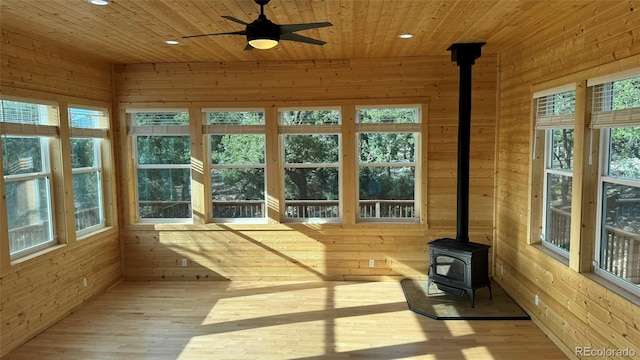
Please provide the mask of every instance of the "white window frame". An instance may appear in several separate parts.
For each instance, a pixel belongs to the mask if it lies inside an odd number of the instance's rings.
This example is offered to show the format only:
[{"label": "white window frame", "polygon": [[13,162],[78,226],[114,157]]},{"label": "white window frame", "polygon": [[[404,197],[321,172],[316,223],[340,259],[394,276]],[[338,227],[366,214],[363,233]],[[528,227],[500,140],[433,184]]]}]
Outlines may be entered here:
[{"label": "white window frame", "polygon": [[[554,114],[552,110],[556,107],[555,101],[552,103],[548,103],[549,99],[556,95],[573,92],[575,98],[576,84],[572,83],[536,92],[533,94],[535,115],[534,145],[532,149],[536,149],[537,132],[544,132],[544,150],[541,175],[542,179],[533,179],[534,182],[542,183],[541,215],[541,232],[539,235],[541,245],[568,260],[570,252],[554,244],[546,238],[548,231],[548,216],[551,207],[549,203],[549,175],[556,175],[569,177],[573,183],[573,168],[571,171],[551,168],[553,160],[553,132],[558,130],[575,128],[575,99],[573,111],[569,113],[558,114]],[[569,246],[570,244],[571,233],[569,230]],[[568,220],[570,229],[571,215]],[[575,157],[575,146],[574,144],[573,154]],[[571,201],[573,206],[574,200],[572,197]],[[534,151],[534,160],[536,155]]]},{"label": "white window frame", "polygon": [[635,286],[621,278],[601,268],[600,265],[602,261],[602,245],[604,229],[603,228],[604,221],[603,217],[604,197],[604,188],[606,183],[640,188],[640,181],[633,180],[614,177],[607,175],[609,173],[610,143],[610,128],[601,129],[600,150],[600,169],[598,179],[598,196],[596,226],[597,231],[596,236],[594,267],[594,272],[600,276],[617,285],[639,296],[640,296],[640,286]]},{"label": "white window frame", "polygon": [[[551,167],[553,152],[552,148],[553,144],[553,131],[559,130],[557,127],[552,129],[545,129],[545,156],[543,176],[542,218],[542,233],[540,234],[541,244],[551,250],[568,259],[569,257],[569,251],[565,250],[549,241],[546,237],[548,230],[547,225],[548,227],[547,221],[550,209],[548,189],[549,183],[548,179],[550,175],[556,175],[568,177],[573,181],[573,171],[569,171],[558,169],[552,169]],[[569,216],[569,228],[571,220]]]},{"label": "white window frame", "polygon": [[[79,105],[68,105],[69,118],[70,136],[69,142],[75,139],[91,139],[94,143],[94,157],[96,164],[92,167],[72,168],[72,175],[97,172],[98,176],[98,185],[99,199],[98,206],[100,219],[100,223],[78,230],[77,219],[74,213],[76,234],[78,239],[85,237],[85,236],[103,228],[106,226],[105,196],[104,187],[104,174],[103,158],[101,142],[109,141],[108,134],[109,112],[107,108],[96,108]],[[90,110],[102,112],[106,118],[105,123],[93,128],[80,128],[72,126],[71,109]],[[75,196],[74,198],[74,206],[75,204]]]},{"label": "white window frame", "polygon": [[597,192],[598,196],[597,205],[595,247],[593,266],[595,273],[605,279],[636,295],[640,296],[640,286],[634,285],[620,277],[601,268],[602,259],[604,224],[607,220],[603,219],[604,201],[604,191],[605,183],[640,188],[640,180],[622,178],[609,175],[611,127],[640,127],[640,108],[630,108],[618,110],[611,109],[613,101],[612,94],[606,91],[601,92],[603,100],[601,103],[603,108],[597,109],[596,97],[600,96],[595,90],[595,86],[600,85],[604,86],[601,90],[608,86],[613,86],[614,82],[631,78],[640,77],[640,68],[635,68],[587,80],[587,86],[592,89],[594,99],[593,103],[592,116],[590,125],[592,129],[600,129],[599,171],[597,185]]},{"label": "white window frame", "polygon": [[[203,132],[206,136],[206,154],[209,164],[209,175],[211,178],[211,171],[215,169],[263,169],[264,173],[264,183],[263,216],[250,218],[249,217],[237,218],[218,218],[214,217],[213,204],[213,193],[210,194],[210,198],[207,203],[210,211],[210,216],[208,220],[217,223],[239,223],[266,224],[268,221],[267,212],[268,214],[267,200],[268,196],[267,191],[267,175],[266,162],[267,158],[266,149],[266,116],[265,109],[261,108],[239,108],[235,109],[227,108],[206,108],[202,110],[208,122],[210,112],[263,112],[265,119],[265,124],[260,125],[208,124],[203,125]],[[262,135],[264,138],[264,164],[213,164],[211,157],[211,135]]]},{"label": "white window frame", "polygon": [[51,163],[51,158],[49,150],[51,141],[58,137],[59,125],[59,108],[58,104],[54,102],[20,98],[4,97],[0,97],[0,102],[9,101],[27,103],[48,106],[56,110],[56,118],[47,125],[41,124],[25,124],[0,121],[0,135],[4,138],[12,137],[31,138],[39,139],[41,145],[40,152],[41,150],[42,167],[41,171],[27,174],[8,175],[4,175],[4,184],[6,189],[7,184],[13,182],[43,179],[46,179],[47,195],[47,213],[49,221],[48,231],[50,232],[50,239],[35,246],[11,253],[11,249],[9,247],[10,259],[14,260],[29,255],[58,244],[59,240],[57,237],[55,215],[53,211],[54,202],[53,195],[53,179]]},{"label": "white window frame", "polygon": [[[280,172],[282,176],[280,187],[281,194],[281,221],[288,223],[341,223],[343,218],[343,172],[342,157],[338,155],[338,163],[287,163],[285,159],[285,136],[290,135],[334,135],[338,136],[338,154],[342,154],[342,107],[284,107],[278,109],[278,122],[280,154],[281,160]],[[338,216],[329,218],[311,217],[287,217],[285,191],[286,168],[335,168],[338,172]],[[282,119],[282,113],[286,111],[337,111],[339,115],[338,124],[326,125],[284,125]]]},{"label": "white window frame", "polygon": [[[166,224],[166,223],[189,224],[193,224],[193,193],[189,202],[189,211],[192,216],[185,218],[142,218],[139,212],[140,210],[138,188],[138,171],[145,169],[188,169],[191,178],[191,164],[160,164],[146,165],[138,163],[138,158],[137,138],[143,136],[183,136],[190,137],[189,125],[163,125],[135,126],[132,121],[132,117],[129,115],[129,132],[132,139],[132,156],[134,172],[133,176],[135,204],[135,212],[136,222],[141,223]],[[188,109],[180,108],[162,109],[126,109],[127,114],[142,113],[189,113]]]},{"label": "white window frame", "polygon": [[[421,166],[422,162],[420,158],[421,154],[421,146],[422,106],[419,104],[399,104],[397,105],[384,105],[356,106],[355,142],[357,147],[356,152],[356,171],[354,175],[356,178],[356,221],[364,223],[419,223],[421,218],[421,207],[419,203],[421,191],[420,185],[421,181],[420,175],[422,171]],[[414,167],[414,216],[402,218],[380,217],[361,217],[360,204],[360,188],[359,175],[361,167]],[[415,140],[414,150],[415,158],[413,162],[399,163],[360,163],[360,157],[359,136],[363,133],[413,133]],[[413,123],[360,123],[359,118],[360,110],[367,109],[392,109],[394,108],[415,108],[418,115],[417,122]]]}]

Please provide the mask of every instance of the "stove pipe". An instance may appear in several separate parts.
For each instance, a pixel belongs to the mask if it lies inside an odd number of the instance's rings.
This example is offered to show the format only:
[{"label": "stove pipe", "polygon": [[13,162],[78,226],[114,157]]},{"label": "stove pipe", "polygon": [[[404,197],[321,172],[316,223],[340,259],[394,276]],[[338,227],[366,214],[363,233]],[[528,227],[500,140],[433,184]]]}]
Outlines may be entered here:
[{"label": "stove pipe", "polygon": [[453,44],[446,50],[451,51],[452,61],[456,62],[460,69],[459,98],[459,117],[458,140],[457,179],[457,220],[456,227],[457,231],[456,240],[462,243],[469,243],[468,229],[469,219],[469,168],[470,146],[471,104],[472,80],[472,66],[477,58],[481,57],[481,48],[485,43],[463,43]]}]

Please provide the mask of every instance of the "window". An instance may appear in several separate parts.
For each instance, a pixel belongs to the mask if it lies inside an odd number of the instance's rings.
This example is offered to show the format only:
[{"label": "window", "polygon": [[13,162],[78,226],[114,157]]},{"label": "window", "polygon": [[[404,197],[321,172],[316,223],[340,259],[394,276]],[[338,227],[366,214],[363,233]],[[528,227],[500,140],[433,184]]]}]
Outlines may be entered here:
[{"label": "window", "polygon": [[629,72],[596,79],[589,80],[588,85],[592,86],[593,104],[591,127],[600,130],[601,141],[600,152],[600,168],[598,185],[599,203],[598,225],[599,231],[596,244],[596,273],[640,295],[640,69],[634,69]]},{"label": "window", "polygon": [[206,132],[209,139],[211,178],[211,213],[214,221],[251,221],[266,220],[265,161],[265,148],[266,144],[264,111],[238,111],[206,110],[207,122]]},{"label": "window", "polygon": [[390,221],[394,220],[418,222],[420,217],[416,196],[419,191],[419,178],[416,171],[418,160],[421,122],[420,107],[416,106],[405,106],[401,107],[386,107],[358,108],[356,116],[356,126],[358,150],[358,188],[359,220],[363,221],[380,220]]},{"label": "window", "polygon": [[305,221],[320,221],[339,220],[340,216],[340,164],[340,111],[336,109],[280,109],[280,119],[284,157],[284,199],[285,205],[284,214],[285,219]]},{"label": "window", "polygon": [[57,105],[5,100],[0,100],[0,129],[2,145],[3,169],[7,205],[10,256],[14,258],[32,253],[56,243],[52,211],[53,205],[51,182],[52,178],[49,151],[58,130],[59,119]]},{"label": "window", "polygon": [[93,109],[78,107],[70,107],[68,111],[71,140],[71,156],[76,230],[79,235],[87,233],[97,228],[104,227],[105,223],[105,217],[103,189],[102,144],[107,139],[108,117],[106,109]]},{"label": "window", "polygon": [[166,111],[130,111],[131,127],[131,133],[133,138],[134,158],[136,174],[137,204],[137,215],[139,220],[170,221],[184,221],[191,218],[191,173],[190,169],[191,159],[189,129],[189,119],[187,111]]},{"label": "window", "polygon": [[542,232],[540,236],[543,245],[567,258],[569,258],[571,221],[574,141],[575,90],[565,91],[569,88],[574,89],[574,85],[570,85],[535,94],[536,102],[536,130],[544,132],[544,154],[542,224]]}]

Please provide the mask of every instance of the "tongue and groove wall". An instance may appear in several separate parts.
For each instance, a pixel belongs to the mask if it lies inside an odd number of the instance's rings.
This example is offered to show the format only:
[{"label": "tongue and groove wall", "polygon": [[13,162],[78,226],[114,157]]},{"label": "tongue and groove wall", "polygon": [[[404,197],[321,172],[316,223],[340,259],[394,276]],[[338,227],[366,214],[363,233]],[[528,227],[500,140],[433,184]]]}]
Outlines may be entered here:
[{"label": "tongue and groove wall", "polygon": [[[342,106],[343,220],[342,224],[281,224],[278,204],[269,210],[269,225],[232,224],[201,224],[206,220],[198,218],[195,225],[151,225],[134,223],[135,202],[133,185],[122,182],[121,189],[123,228],[121,234],[124,250],[125,278],[143,280],[179,279],[288,280],[334,279],[343,280],[400,279],[407,276],[426,277],[428,261],[426,242],[443,236],[455,236],[456,208],[456,176],[459,69],[448,55],[434,57],[355,60],[271,62],[128,64],[115,66],[115,81],[119,113],[121,154],[129,153],[131,140],[126,136],[124,108],[188,107],[193,118],[200,117],[200,108],[223,107],[263,107],[267,109],[267,131],[276,136],[277,106]],[[423,224],[356,224],[355,145],[353,110],[358,104],[424,104],[420,207],[423,212]],[[497,57],[489,54],[479,59],[473,70],[473,103],[471,145],[471,190],[470,234],[473,241],[491,244],[493,231],[493,211],[495,160]],[[277,141],[267,141],[268,183],[269,196],[279,200],[281,190],[271,176],[279,176]],[[131,163],[124,161],[121,170],[127,180],[133,178]],[[204,161],[202,150],[192,151],[195,162]],[[204,199],[196,182],[193,197]],[[197,133],[198,121],[191,121],[192,133]],[[182,258],[188,258],[188,267],[181,267]],[[375,259],[375,267],[369,267],[369,259]]]}]

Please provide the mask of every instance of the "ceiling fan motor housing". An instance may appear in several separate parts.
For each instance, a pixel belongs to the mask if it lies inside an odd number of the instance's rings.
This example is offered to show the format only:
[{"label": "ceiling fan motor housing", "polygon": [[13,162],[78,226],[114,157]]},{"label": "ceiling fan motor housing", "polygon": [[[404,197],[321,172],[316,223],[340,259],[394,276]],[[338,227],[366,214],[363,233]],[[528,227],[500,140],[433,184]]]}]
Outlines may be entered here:
[{"label": "ceiling fan motor housing", "polygon": [[267,19],[265,15],[260,15],[255,21],[247,25],[246,30],[246,36],[248,41],[259,39],[271,39],[279,41],[280,37],[280,26],[274,23]]}]

